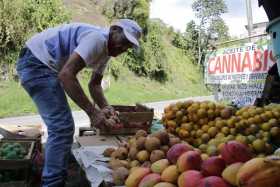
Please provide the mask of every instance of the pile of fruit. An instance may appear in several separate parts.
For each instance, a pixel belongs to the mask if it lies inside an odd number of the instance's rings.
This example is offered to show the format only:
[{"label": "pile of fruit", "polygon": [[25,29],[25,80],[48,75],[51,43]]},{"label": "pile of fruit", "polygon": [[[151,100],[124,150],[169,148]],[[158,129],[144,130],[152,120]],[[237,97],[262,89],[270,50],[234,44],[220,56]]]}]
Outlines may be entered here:
[{"label": "pile of fruit", "polygon": [[139,130],[135,135],[128,140],[129,141],[124,143],[117,149],[109,148],[105,150],[103,154],[107,157],[111,157],[111,160],[109,162],[109,166],[113,171],[114,169],[113,176],[116,185],[123,185],[123,184],[129,173],[129,170],[132,170],[137,167],[149,167],[155,162],[162,159],[165,159],[168,151],[170,147],[181,142],[180,138],[176,137],[175,136],[164,131],[160,131],[150,135],[145,132],[147,131]]},{"label": "pile of fruit", "polygon": [[19,143],[3,143],[1,147],[0,148],[0,158],[3,159],[9,159],[13,160],[22,159],[26,156],[27,152],[25,148]]},{"label": "pile of fruit", "polygon": [[247,187],[269,187],[280,186],[280,157],[276,156],[270,157],[256,157],[250,148],[246,145],[237,141],[230,141],[221,146],[220,155],[216,156],[204,157],[200,150],[195,148],[186,142],[180,140],[172,135],[162,131],[149,135],[143,131],[138,131],[135,136],[131,138],[128,142],[123,144],[116,150],[111,148],[105,150],[104,155],[111,157],[109,165],[113,172],[113,177],[115,185],[124,185],[127,187],[177,187],[228,187],[232,186]]},{"label": "pile of fruit", "polygon": [[165,108],[163,118],[162,116],[162,121],[167,131],[180,137],[181,139],[198,148],[204,153],[210,156],[214,156],[219,154],[220,149],[226,142],[235,140],[248,145],[253,152],[262,156],[271,154],[273,152],[273,148],[271,142],[279,143],[280,137],[280,128],[279,124],[280,116],[280,105],[269,105],[262,108],[260,107],[250,106],[242,108],[238,110],[232,107],[223,105],[208,101],[201,102],[187,101],[185,102],[180,102],[170,105]]}]

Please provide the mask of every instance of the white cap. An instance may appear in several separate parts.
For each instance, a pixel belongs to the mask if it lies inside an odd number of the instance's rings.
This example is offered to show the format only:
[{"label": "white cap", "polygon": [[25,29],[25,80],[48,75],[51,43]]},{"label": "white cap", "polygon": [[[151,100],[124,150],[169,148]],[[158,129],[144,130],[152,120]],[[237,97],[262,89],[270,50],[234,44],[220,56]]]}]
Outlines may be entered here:
[{"label": "white cap", "polygon": [[113,26],[118,26],[122,28],[125,35],[128,40],[137,48],[139,47],[139,40],[141,36],[142,32],[142,28],[134,21],[130,19],[121,19],[117,21],[119,22],[114,23]]}]

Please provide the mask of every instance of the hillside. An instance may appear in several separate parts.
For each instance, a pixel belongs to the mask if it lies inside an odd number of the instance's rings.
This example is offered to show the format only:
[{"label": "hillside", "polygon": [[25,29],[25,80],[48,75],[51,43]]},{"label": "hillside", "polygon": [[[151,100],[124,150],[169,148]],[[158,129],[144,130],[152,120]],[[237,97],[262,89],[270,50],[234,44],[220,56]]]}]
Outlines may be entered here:
[{"label": "hillside", "polygon": [[76,0],[64,0],[64,2],[66,6],[70,11],[72,16],[72,21],[75,22],[83,22],[100,25],[101,26],[105,26],[109,25],[109,23],[107,19],[101,13],[100,6],[100,1],[96,0],[82,0],[84,1]]},{"label": "hillside", "polygon": [[[112,76],[108,77],[111,81],[110,88],[105,91],[105,94],[111,104],[133,104],[137,102],[150,102],[164,100],[183,98],[191,96],[203,96],[209,94],[203,83],[202,73],[198,69],[188,58],[182,51],[172,45],[168,36],[163,36],[164,51],[167,55],[167,61],[169,68],[169,79],[163,84],[145,77],[138,77],[125,66],[121,66],[119,78],[116,81]],[[33,113],[37,113],[36,109],[32,101],[18,82],[12,81],[2,81],[0,84],[0,118],[9,116],[24,115]],[[72,14],[72,22],[84,22],[101,25],[102,26],[109,26],[109,21],[101,13],[99,3],[104,1],[94,0],[85,0],[81,1],[77,0],[64,0],[65,4]],[[81,73],[80,80],[87,93],[87,85],[89,78],[89,73]],[[70,103],[74,110],[80,109],[70,100]],[[115,61],[111,61],[113,64]]]},{"label": "hillside", "polygon": [[[111,77],[111,86],[109,90],[106,90],[106,94],[110,101],[115,104],[126,104],[138,102],[156,101],[164,99],[169,99],[182,98],[190,96],[208,95],[208,91],[203,84],[202,74],[198,70],[196,66],[189,61],[186,55],[182,54],[182,52],[176,48],[172,46],[167,39],[165,42],[165,47],[168,52],[168,60],[170,68],[171,76],[169,81],[163,84],[151,80],[146,78],[136,76],[125,67],[121,67],[121,77],[117,80],[113,80]],[[66,6],[71,9],[73,21],[79,21],[102,25],[109,25],[109,21],[101,13],[100,5],[102,1],[94,0],[85,0],[81,1],[77,0],[64,0]],[[88,82],[85,79],[84,82]]]}]

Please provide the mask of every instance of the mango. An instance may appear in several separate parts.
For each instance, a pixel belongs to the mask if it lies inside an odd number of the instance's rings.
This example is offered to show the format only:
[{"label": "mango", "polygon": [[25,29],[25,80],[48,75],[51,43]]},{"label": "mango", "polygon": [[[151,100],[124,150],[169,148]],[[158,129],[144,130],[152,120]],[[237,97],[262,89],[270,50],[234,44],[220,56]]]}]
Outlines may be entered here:
[{"label": "mango", "polygon": [[202,178],[203,178],[203,176],[199,171],[193,170],[189,170],[184,172],[179,176],[178,181],[178,183],[177,181],[179,187],[197,187],[197,186]]},{"label": "mango", "polygon": [[198,185],[197,187],[230,187],[230,185],[225,182],[222,178],[215,176],[209,176],[211,177],[207,177],[201,180]]},{"label": "mango", "polygon": [[237,174],[237,184],[241,187],[276,187],[280,186],[280,163],[279,165],[280,158],[274,157],[271,157],[267,158],[256,158],[252,159],[244,164],[239,170]]},{"label": "mango", "polygon": [[166,159],[162,159],[160,160],[159,160],[155,162],[151,165],[151,169],[153,173],[156,173],[161,174],[165,168],[166,169],[169,165],[169,161]]},{"label": "mango", "polygon": [[152,187],[161,181],[161,176],[159,174],[153,173],[151,174],[149,174],[144,177],[140,182],[138,186],[139,187]]},{"label": "mango", "polygon": [[213,156],[215,157],[210,157],[210,158],[204,161],[203,160],[202,167],[202,174],[205,176],[221,176],[222,173],[226,166],[225,161],[221,158],[217,156]]},{"label": "mango", "polygon": [[251,151],[247,145],[246,147],[246,145],[236,141],[228,141],[230,142],[226,143],[225,144],[221,149],[221,153],[222,157],[228,165],[233,163],[240,162],[245,162],[251,159],[253,155]]},{"label": "mango", "polygon": [[151,172],[149,168],[146,168],[140,167],[138,168],[137,168],[133,171],[131,173],[128,177],[125,182],[125,186],[128,187],[138,187],[138,186],[140,182],[145,176]]},{"label": "mango", "polygon": [[167,154],[167,158],[172,164],[176,164],[177,160],[183,153],[194,149],[189,145],[184,143],[179,143],[174,145],[168,150]]},{"label": "mango", "polygon": [[202,162],[202,159],[199,153],[195,151],[187,151],[180,156],[177,161],[177,165],[179,172],[183,172],[189,170],[200,170]]},{"label": "mango", "polygon": [[236,182],[237,176],[237,174],[240,168],[242,167],[243,163],[239,162],[237,163],[235,163],[228,166],[226,168],[222,173],[222,175],[223,179],[232,185],[237,186],[237,180]]},{"label": "mango", "polygon": [[161,175],[161,179],[163,182],[176,183],[177,180],[179,176],[179,172],[176,165],[171,165],[169,166],[163,171]]},{"label": "mango", "polygon": [[153,187],[175,187],[177,186],[171,183],[165,182],[161,182],[157,184]]}]

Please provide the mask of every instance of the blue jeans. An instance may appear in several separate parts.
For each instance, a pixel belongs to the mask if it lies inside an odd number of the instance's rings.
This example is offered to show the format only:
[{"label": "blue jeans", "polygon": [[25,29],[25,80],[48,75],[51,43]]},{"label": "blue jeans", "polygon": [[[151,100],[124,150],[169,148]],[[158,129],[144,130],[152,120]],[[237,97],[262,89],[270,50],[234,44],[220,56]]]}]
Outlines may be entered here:
[{"label": "blue jeans", "polygon": [[42,181],[44,187],[59,187],[64,186],[64,181],[67,174],[66,172],[68,159],[73,141],[74,127],[74,123],[70,108],[64,91],[59,81],[56,73],[36,58],[28,48],[23,48],[19,57],[16,68],[23,88],[26,90],[36,105],[40,115],[46,124],[48,131],[48,137],[45,149],[45,158]]}]

